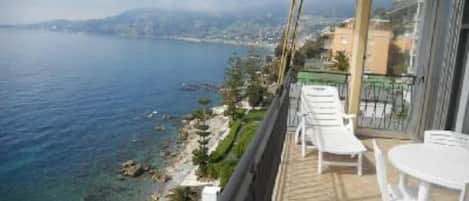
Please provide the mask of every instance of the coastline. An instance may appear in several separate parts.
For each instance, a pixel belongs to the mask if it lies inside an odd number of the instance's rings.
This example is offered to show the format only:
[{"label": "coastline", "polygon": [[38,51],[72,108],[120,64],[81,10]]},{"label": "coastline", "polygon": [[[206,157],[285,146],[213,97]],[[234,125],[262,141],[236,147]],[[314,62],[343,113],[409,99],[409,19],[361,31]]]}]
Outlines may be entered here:
[{"label": "coastline", "polygon": [[240,46],[261,47],[272,51],[276,48],[275,44],[264,42],[254,42],[234,40],[216,39],[206,39],[194,37],[176,36],[163,36],[157,37],[143,36],[139,36],[124,34],[104,34],[89,32],[73,32],[59,31],[47,29],[34,29],[22,28],[7,26],[0,26],[0,29],[23,30],[32,30],[47,31],[56,33],[79,34],[85,34],[107,36],[126,38],[133,39],[145,39],[168,40],[181,41],[199,43],[205,43],[222,44]]},{"label": "coastline", "polygon": [[[198,181],[195,173],[196,167],[192,162],[192,153],[198,146],[198,137],[195,133],[196,129],[194,127],[197,120],[182,120],[182,124],[178,130],[178,141],[176,145],[175,153],[170,157],[166,159],[166,162],[162,169],[166,176],[172,178],[167,182],[161,184],[160,188],[156,188],[152,194],[150,200],[154,201],[157,200],[161,201],[165,200],[170,190],[178,186],[193,186],[218,185],[218,181]],[[217,106],[211,108],[214,114],[208,121],[211,134],[208,146],[209,148],[209,153],[215,150],[219,142],[225,138],[229,132],[229,117],[223,116],[224,106]],[[186,139],[181,139],[182,136]],[[157,197],[160,199],[155,199]]]},{"label": "coastline", "polygon": [[275,44],[268,43],[264,42],[256,42],[238,41],[234,40],[214,39],[204,39],[193,37],[170,36],[169,36],[167,37],[162,37],[162,39],[174,40],[181,41],[193,42],[198,43],[213,43],[224,44],[242,46],[249,46],[267,48],[265,49],[274,50],[275,48]]}]

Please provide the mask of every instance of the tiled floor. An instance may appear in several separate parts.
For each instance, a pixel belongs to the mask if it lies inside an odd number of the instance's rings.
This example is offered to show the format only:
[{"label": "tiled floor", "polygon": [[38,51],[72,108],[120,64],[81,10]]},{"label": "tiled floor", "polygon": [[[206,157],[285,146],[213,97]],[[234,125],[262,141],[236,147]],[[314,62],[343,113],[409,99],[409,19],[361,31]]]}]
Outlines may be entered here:
[{"label": "tiled floor", "polygon": [[[380,196],[375,173],[374,158],[372,150],[371,139],[362,139],[368,150],[364,158],[364,176],[356,176],[356,169],[352,167],[327,167],[321,175],[317,174],[317,153],[313,150],[308,150],[307,155],[304,159],[301,155],[300,146],[295,144],[292,135],[288,134],[285,143],[283,158],[280,165],[275,192],[273,196],[273,201],[372,201],[380,201]],[[459,193],[438,187],[432,187],[432,201],[454,201],[458,200]],[[389,148],[402,143],[406,143],[409,141],[404,141],[389,139],[377,139],[378,143],[386,154]],[[398,179],[398,171],[388,163],[388,181],[395,183]],[[410,179],[410,186],[417,186],[416,180]]]}]

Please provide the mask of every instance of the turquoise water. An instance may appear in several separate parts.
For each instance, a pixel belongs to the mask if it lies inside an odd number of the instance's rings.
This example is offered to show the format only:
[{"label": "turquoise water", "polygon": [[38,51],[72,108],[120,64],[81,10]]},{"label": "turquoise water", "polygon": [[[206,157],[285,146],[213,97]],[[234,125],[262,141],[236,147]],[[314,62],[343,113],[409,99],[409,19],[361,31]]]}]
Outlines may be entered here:
[{"label": "turquoise water", "polygon": [[[119,180],[116,175],[119,162],[131,159],[155,165],[161,165],[160,151],[162,143],[166,141],[174,142],[179,121],[165,121],[156,117],[147,118],[148,114],[156,110],[160,113],[180,115],[190,112],[197,104],[197,97],[208,96],[217,101],[218,97],[213,93],[206,91],[187,92],[179,90],[181,83],[220,83],[223,79],[223,73],[229,56],[234,50],[241,54],[246,52],[246,47],[215,44],[160,40],[141,40],[79,34],[70,34],[35,31],[0,30],[0,201],[68,201],[143,200],[154,185],[146,178]],[[166,124],[167,132],[158,132],[152,128],[161,124]]]}]

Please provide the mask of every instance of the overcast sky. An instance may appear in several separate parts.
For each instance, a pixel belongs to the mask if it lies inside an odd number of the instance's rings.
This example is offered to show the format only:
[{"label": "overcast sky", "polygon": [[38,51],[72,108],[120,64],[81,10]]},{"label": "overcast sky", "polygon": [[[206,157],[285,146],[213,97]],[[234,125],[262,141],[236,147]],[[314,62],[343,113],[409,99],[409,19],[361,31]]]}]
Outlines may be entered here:
[{"label": "overcast sky", "polygon": [[[283,9],[287,12],[290,0],[0,0],[0,24],[35,23],[55,19],[87,19],[100,18],[114,15],[130,9],[141,8],[156,8],[168,10],[184,10],[210,12],[218,12],[246,10],[248,8],[258,8],[275,7]],[[333,10],[339,6],[343,6],[353,8],[355,0],[305,0],[305,6],[314,9],[325,7]],[[379,5],[381,1],[390,3],[393,0],[374,0],[372,4]]]},{"label": "overcast sky", "polygon": [[170,10],[189,10],[213,12],[232,11],[245,8],[247,6],[260,6],[263,4],[277,3],[283,0],[0,0],[0,24],[31,23],[44,21],[54,19],[82,19],[99,18],[114,15],[126,10],[136,8],[158,8]]}]

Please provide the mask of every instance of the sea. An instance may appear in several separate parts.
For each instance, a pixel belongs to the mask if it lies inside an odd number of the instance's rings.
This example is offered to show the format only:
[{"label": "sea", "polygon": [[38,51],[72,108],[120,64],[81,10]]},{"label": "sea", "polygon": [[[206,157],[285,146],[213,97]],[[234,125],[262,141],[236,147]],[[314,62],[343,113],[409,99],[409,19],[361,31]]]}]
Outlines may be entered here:
[{"label": "sea", "polygon": [[[163,145],[175,142],[181,115],[189,113],[196,108],[200,97],[210,97],[215,105],[220,101],[217,94],[208,90],[181,90],[182,85],[203,83],[218,84],[222,82],[229,57],[235,52],[239,55],[246,54],[248,47],[222,44],[188,42],[169,40],[131,39],[118,37],[71,33],[61,33],[33,30],[0,29],[0,201],[135,201],[148,200],[148,195],[156,185],[147,177],[121,179],[118,175],[119,164],[130,159],[161,168],[164,162],[160,153]],[[178,117],[171,120],[162,120],[163,114]],[[167,130],[161,131],[154,129],[163,125]]]}]

